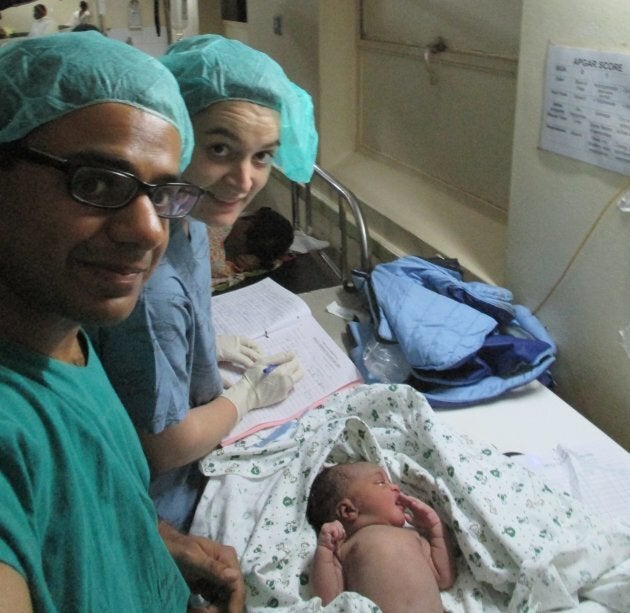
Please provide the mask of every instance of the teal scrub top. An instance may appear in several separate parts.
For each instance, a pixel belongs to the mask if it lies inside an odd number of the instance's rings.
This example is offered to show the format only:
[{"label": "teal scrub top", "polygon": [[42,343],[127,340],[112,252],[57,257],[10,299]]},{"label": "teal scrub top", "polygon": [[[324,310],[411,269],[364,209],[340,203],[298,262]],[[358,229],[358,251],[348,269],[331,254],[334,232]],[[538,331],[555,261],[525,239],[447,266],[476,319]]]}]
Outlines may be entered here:
[{"label": "teal scrub top", "polygon": [[147,492],[149,471],[134,428],[110,384],[92,347],[88,345],[89,357],[86,367],[74,366],[33,353],[18,345],[0,342],[0,536],[0,560],[20,573],[28,583],[35,610],[69,612],[101,611],[168,612],[185,611],[189,590],[158,533],[155,510]]}]

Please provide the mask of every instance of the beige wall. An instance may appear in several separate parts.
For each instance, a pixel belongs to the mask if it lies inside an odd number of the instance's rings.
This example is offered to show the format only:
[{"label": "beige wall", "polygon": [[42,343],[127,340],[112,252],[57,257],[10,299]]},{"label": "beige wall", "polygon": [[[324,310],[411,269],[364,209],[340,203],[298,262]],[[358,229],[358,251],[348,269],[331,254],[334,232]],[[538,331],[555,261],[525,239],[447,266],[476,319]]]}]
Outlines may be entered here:
[{"label": "beige wall", "polygon": [[[459,57],[452,52],[448,62],[436,61],[437,84],[431,85],[423,58],[424,46],[443,30],[437,29],[415,45],[407,46],[359,42],[358,37],[360,1],[351,0],[341,3],[330,0],[319,0],[321,165],[349,187],[364,204],[369,218],[375,222],[385,215],[406,234],[404,243],[391,233],[389,224],[373,223],[373,233],[378,242],[389,243],[394,252],[431,256],[438,254],[455,257],[477,278],[498,283],[504,281],[504,267],[511,128],[516,82],[514,62],[508,62],[512,85],[505,89],[506,72],[487,58],[482,58],[479,71],[471,66],[470,55],[464,57],[465,67],[458,67]],[[402,16],[392,19],[390,11],[416,9],[416,3],[388,2],[389,10],[383,12],[389,23],[403,21]],[[495,176],[495,194],[503,193],[498,206],[487,199],[489,178]],[[487,109],[496,105],[502,110],[493,116],[492,130],[483,130],[488,120]],[[497,164],[487,162],[499,151],[503,151]],[[461,123],[463,104],[468,115],[465,124]],[[489,103],[483,90],[496,94]],[[498,121],[505,117],[509,127]],[[414,12],[413,20],[422,21]],[[468,38],[474,35],[468,26]]]},{"label": "beige wall", "polygon": [[[288,76],[298,85],[310,93],[314,100],[318,100],[318,21],[317,3],[312,0],[248,0],[248,44],[267,53],[281,64]],[[273,21],[276,16],[282,20],[282,34],[274,34]]]},{"label": "beige wall", "polygon": [[204,0],[198,2],[199,28],[199,33],[206,34],[206,33],[223,34],[223,27],[221,19],[221,4],[220,0]]},{"label": "beige wall", "polygon": [[524,0],[514,150],[507,260],[507,280],[521,301],[535,309],[542,303],[538,314],[559,344],[560,357],[555,371],[559,394],[626,447],[630,449],[630,360],[622,345],[620,331],[630,325],[630,214],[621,212],[616,206],[618,196],[630,188],[628,177],[538,149],[546,49],[549,43],[629,53],[630,5],[626,0],[547,0]]}]

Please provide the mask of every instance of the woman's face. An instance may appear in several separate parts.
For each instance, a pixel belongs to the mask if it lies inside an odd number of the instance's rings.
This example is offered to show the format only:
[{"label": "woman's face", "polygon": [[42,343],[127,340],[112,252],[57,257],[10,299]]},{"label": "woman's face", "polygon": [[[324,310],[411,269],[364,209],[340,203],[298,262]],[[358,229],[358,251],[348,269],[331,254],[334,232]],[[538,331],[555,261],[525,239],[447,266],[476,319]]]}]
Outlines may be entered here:
[{"label": "woman's face", "polygon": [[191,162],[183,174],[184,179],[202,187],[206,192],[193,212],[194,216],[209,225],[232,225],[240,214],[266,184],[275,152],[279,145],[279,114],[272,109],[243,101],[226,101],[216,103],[195,115],[192,120],[195,138],[195,146]]}]

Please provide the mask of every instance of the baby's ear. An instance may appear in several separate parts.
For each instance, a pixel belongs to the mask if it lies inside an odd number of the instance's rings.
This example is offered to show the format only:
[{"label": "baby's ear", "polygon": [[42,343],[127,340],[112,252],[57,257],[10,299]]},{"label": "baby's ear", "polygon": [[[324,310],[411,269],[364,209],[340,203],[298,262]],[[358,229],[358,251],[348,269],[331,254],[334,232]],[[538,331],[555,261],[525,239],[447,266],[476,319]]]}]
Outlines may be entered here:
[{"label": "baby's ear", "polygon": [[349,498],[344,498],[337,504],[336,508],[336,512],[337,518],[341,521],[352,521],[356,518],[358,514],[358,510]]}]

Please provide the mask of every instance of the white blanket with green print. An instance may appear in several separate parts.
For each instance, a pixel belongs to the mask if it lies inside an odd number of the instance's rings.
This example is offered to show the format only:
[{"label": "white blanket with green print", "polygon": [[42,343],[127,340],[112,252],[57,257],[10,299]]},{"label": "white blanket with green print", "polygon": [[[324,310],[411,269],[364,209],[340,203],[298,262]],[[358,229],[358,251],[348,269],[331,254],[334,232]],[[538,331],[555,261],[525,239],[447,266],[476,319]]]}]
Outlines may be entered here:
[{"label": "white blanket with green print", "polygon": [[630,524],[604,525],[567,495],[553,491],[523,467],[508,460],[491,446],[484,446],[442,424],[421,394],[407,386],[364,385],[333,397],[325,406],[311,411],[300,420],[277,430],[267,430],[209,455],[200,464],[210,479],[197,511],[192,531],[236,547],[248,589],[247,611],[379,611],[371,602],[355,593],[343,593],[325,608],[310,592],[309,569],[317,536],[305,520],[306,499],[313,477],[324,463],[364,459],[386,466],[392,479],[406,492],[429,502],[452,529],[459,545],[458,578],[453,588],[441,594],[446,611],[543,611],[547,610],[628,611],[630,604]]}]

